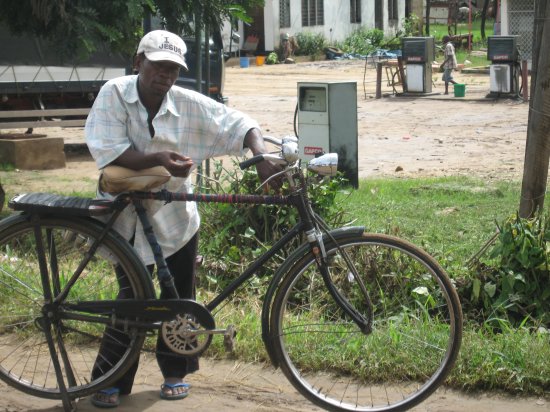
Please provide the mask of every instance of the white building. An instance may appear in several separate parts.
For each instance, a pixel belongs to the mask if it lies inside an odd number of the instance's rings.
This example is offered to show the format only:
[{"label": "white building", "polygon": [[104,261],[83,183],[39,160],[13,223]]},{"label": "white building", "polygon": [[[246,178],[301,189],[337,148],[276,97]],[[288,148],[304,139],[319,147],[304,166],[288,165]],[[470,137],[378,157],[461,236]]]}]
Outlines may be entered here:
[{"label": "white building", "polygon": [[[279,46],[281,35],[287,33],[291,36],[301,32],[321,33],[330,42],[340,42],[347,38],[353,31],[362,27],[382,29],[387,36],[391,36],[400,28],[411,0],[265,0],[265,6],[251,13],[254,21],[249,25],[238,22],[238,28],[237,32],[240,36],[240,49],[244,46],[247,38],[254,35],[258,40],[258,52],[263,53],[275,50]],[[229,44],[230,30],[229,23],[224,30],[224,44]]]}]

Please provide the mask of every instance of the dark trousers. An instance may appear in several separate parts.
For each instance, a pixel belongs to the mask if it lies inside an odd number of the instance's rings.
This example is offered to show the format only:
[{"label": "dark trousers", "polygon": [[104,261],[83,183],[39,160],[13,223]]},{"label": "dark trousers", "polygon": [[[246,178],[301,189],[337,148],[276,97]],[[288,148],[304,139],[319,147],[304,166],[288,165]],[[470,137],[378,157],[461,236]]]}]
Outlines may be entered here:
[{"label": "dark trousers", "polygon": [[[198,247],[198,235],[195,235],[182,249],[166,259],[170,271],[174,278],[175,285],[180,298],[195,299],[195,277],[196,259]],[[114,364],[120,360],[130,341],[129,336],[121,330],[110,327],[106,328],[92,372],[92,380],[106,373]],[[164,378],[180,378],[199,369],[198,357],[184,357],[171,352],[164,342],[161,336],[157,336],[157,362]],[[130,394],[139,362],[139,357],[122,377],[112,386],[119,389],[121,394]],[[133,297],[126,277],[122,270],[118,269],[116,274],[119,285],[118,299],[127,299]],[[161,291],[161,299],[166,297],[165,291]],[[149,271],[152,272],[154,266],[148,266]]]}]

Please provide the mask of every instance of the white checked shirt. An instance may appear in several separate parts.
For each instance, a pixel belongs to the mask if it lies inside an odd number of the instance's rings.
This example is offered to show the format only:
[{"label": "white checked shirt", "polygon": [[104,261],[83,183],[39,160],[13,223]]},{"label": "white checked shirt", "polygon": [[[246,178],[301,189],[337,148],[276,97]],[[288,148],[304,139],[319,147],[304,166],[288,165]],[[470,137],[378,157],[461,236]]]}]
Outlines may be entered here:
[{"label": "white checked shirt", "polygon": [[[147,111],[140,101],[137,92],[137,74],[111,80],[102,87],[88,116],[85,128],[86,141],[90,151],[100,169],[108,165],[130,147],[142,153],[150,153],[167,150],[173,150],[190,157],[196,166],[206,159],[218,156],[243,154],[243,142],[245,134],[252,128],[259,128],[257,123],[245,115],[198,93],[175,86],[169,91],[152,123],[155,130],[155,136],[151,138],[147,122]],[[145,205],[156,236],[166,258],[176,252],[192,238],[199,228],[200,220],[195,202],[174,202],[164,205],[159,201],[145,201]],[[134,246],[146,264],[154,264],[154,258],[134,209],[129,205],[115,223],[115,229],[128,240],[135,234]],[[172,191],[193,192],[191,179],[173,177],[162,187]],[[108,195],[98,192],[98,196],[103,197]]]}]

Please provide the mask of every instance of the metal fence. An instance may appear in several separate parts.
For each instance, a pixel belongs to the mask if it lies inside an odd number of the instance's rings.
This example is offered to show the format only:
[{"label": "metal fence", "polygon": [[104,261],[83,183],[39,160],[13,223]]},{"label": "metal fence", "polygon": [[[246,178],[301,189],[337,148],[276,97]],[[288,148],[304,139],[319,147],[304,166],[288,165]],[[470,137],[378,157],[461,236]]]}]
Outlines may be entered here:
[{"label": "metal fence", "polygon": [[517,44],[519,50],[520,58],[523,60],[531,60],[532,58],[533,37],[534,21],[534,0],[508,0],[508,17],[509,35],[518,35]]}]

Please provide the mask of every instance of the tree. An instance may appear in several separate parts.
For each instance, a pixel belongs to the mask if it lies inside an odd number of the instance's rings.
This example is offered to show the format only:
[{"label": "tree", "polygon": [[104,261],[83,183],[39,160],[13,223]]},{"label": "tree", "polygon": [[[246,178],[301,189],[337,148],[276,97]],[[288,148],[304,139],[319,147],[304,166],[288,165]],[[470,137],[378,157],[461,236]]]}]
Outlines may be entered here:
[{"label": "tree", "polygon": [[59,57],[83,61],[101,45],[108,45],[110,50],[130,56],[135,52],[136,45],[143,34],[142,23],[144,16],[148,13],[155,14],[159,12],[165,17],[168,29],[180,33],[182,29],[191,27],[187,16],[194,16],[196,8],[202,11],[202,18],[198,25],[199,29],[205,23],[218,28],[223,20],[232,16],[247,20],[246,11],[257,6],[263,6],[265,0],[236,0],[231,3],[225,0],[59,0],[55,1],[47,0],[0,0],[0,23],[7,26],[13,34],[28,34],[49,39],[58,45]]},{"label": "tree", "polygon": [[5,192],[2,186],[1,181],[0,183],[0,213],[3,209],[3,208],[5,200]]},{"label": "tree", "polygon": [[58,46],[59,58],[83,61],[101,45],[107,44],[112,51],[120,52],[131,55],[141,34],[140,27],[145,10],[154,10],[154,3],[150,0],[81,0],[77,1],[63,0],[54,1],[44,0],[19,1],[14,0],[0,0],[0,22],[9,28],[13,34],[27,34],[48,39]]},{"label": "tree", "polygon": [[247,13],[254,7],[263,7],[266,0],[243,0],[228,4],[228,0],[194,0],[190,1],[166,0],[153,0],[160,14],[166,19],[167,27],[170,31],[179,32],[183,30],[187,32],[193,32],[193,28],[190,23],[188,16],[192,16],[200,12],[202,18],[198,25],[199,29],[205,26],[216,27],[221,27],[224,20],[234,18],[249,22],[250,19]]},{"label": "tree", "polygon": [[491,0],[484,0],[484,2],[481,14],[481,28],[480,26],[481,32],[481,36],[484,41],[486,38],[485,30],[485,26],[487,14],[489,3],[491,3]]},{"label": "tree", "polygon": [[429,36],[430,34],[430,16],[431,4],[431,0],[426,0],[426,10],[425,14],[426,22],[425,20],[426,35]]},{"label": "tree", "polygon": [[543,209],[547,182],[550,151],[550,100],[550,91],[547,86],[550,82],[550,54],[542,51],[550,50],[550,4],[545,0],[535,0],[535,11],[533,41],[533,50],[531,84],[531,95],[529,115],[521,196],[519,213],[521,217],[530,217],[537,211]]}]

